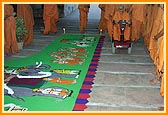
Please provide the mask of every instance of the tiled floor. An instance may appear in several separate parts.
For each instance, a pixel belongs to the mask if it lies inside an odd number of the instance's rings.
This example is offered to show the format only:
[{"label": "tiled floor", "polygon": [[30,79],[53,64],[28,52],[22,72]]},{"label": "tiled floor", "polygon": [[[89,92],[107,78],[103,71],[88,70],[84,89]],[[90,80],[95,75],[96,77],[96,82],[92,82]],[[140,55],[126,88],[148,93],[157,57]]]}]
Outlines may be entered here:
[{"label": "tiled floor", "polygon": [[[142,39],[134,43],[133,44],[132,52],[129,56],[127,53],[127,50],[117,50],[115,55],[111,53],[111,44],[110,39],[106,33],[104,33],[105,37],[105,41],[103,47],[99,64],[93,86],[92,91],[90,94],[89,102],[87,104],[88,108],[84,111],[111,111],[109,112],[116,111],[159,111],[161,107],[164,107],[164,99],[160,96],[159,92],[159,88],[160,88],[159,84],[153,85],[148,82],[155,77],[154,70],[154,66],[146,49],[144,45]],[[60,19],[57,25],[58,26],[58,30],[57,34],[50,33],[49,35],[45,36],[41,33],[43,26],[42,20],[37,20],[34,29],[34,38],[33,43],[29,46],[25,47],[21,50],[20,50],[19,54],[4,58],[6,61],[12,59],[20,58],[32,55],[44,48],[55,39],[63,33],[62,27],[66,27],[66,33],[79,33],[79,13],[77,9],[74,13],[64,18]],[[88,24],[87,28],[85,33],[92,34],[99,34],[97,28],[99,21],[100,11],[96,5],[92,5],[89,13]]]}]

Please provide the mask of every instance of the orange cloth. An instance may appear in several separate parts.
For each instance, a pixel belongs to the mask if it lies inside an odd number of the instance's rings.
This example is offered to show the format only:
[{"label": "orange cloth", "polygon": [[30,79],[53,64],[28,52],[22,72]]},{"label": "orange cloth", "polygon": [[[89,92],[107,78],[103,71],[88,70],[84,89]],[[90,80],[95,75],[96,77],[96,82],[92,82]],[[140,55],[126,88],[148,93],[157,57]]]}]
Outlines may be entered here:
[{"label": "orange cloth", "polygon": [[130,9],[132,5],[130,4],[121,4],[123,5],[126,12],[128,12]]},{"label": "orange cloth", "polygon": [[80,4],[79,3],[78,8],[80,15],[80,32],[84,32],[85,28],[86,30],[88,18],[88,14],[90,6],[90,4]]},{"label": "orange cloth", "polygon": [[150,54],[152,60],[155,61],[155,57],[157,49],[157,41],[153,40],[153,37],[159,33],[164,27],[164,16],[163,18],[164,14],[163,8],[162,10],[159,6],[158,11],[156,17],[154,20],[153,26],[150,38],[149,46],[149,50]]},{"label": "orange cloth", "polygon": [[157,13],[158,7],[157,5],[147,5],[147,14],[146,21],[146,25],[145,30],[147,31],[144,31],[144,44],[145,44],[148,49],[149,47],[150,37],[153,25],[154,19],[155,18]]},{"label": "orange cloth", "polygon": [[113,32],[113,23],[112,25],[113,17],[115,12],[118,7],[118,5],[116,4],[107,4],[105,7],[105,12],[104,17],[107,21],[107,26],[108,34],[110,37],[111,38],[112,38]]},{"label": "orange cloth", "polygon": [[[12,16],[8,17],[8,18],[4,20],[4,50],[6,51],[3,51],[7,54],[12,53],[18,53],[18,49],[16,37],[16,22],[14,16]],[[4,16],[6,16],[12,14],[14,11],[13,7],[12,6],[12,5],[5,4],[4,7]]]},{"label": "orange cloth", "polygon": [[143,25],[141,24],[144,24],[145,20],[146,12],[145,14],[146,10],[145,12],[146,8],[146,5],[144,4],[133,4],[131,8],[132,10],[131,16],[132,18],[132,26],[131,37],[132,41],[138,40],[140,37],[140,36],[144,30],[141,29],[143,29]]},{"label": "orange cloth", "polygon": [[98,6],[101,10],[101,16],[98,29],[101,30],[107,30],[107,21],[104,16],[105,14],[105,4],[99,4],[99,6]]},{"label": "orange cloth", "polygon": [[[154,63],[156,66],[156,70],[157,72],[161,72],[163,68],[164,62],[164,37],[163,36],[159,38],[158,41],[157,46],[158,44],[157,48],[158,46],[158,50],[157,50],[155,58]],[[160,76],[160,75],[159,74],[159,76]]]},{"label": "orange cloth", "polygon": [[163,34],[160,38],[157,39],[159,40],[153,40],[153,37],[157,35],[159,33],[164,29],[164,10],[160,7],[156,6],[158,7],[157,10],[154,15],[155,15],[153,26],[150,38],[149,47],[150,55],[152,59],[153,60],[156,67],[156,69],[157,77],[162,79],[161,83],[160,92],[161,96],[164,96],[164,81],[165,77],[163,71],[164,73],[164,38]]},{"label": "orange cloth", "polygon": [[145,26],[145,28],[146,32],[145,30],[143,34],[144,38],[144,43],[146,46],[147,47],[148,47],[149,41],[149,36],[151,32],[152,24],[153,23],[152,19],[153,21],[152,16],[152,5],[147,5],[147,9],[146,13],[147,17],[146,15]]},{"label": "orange cloth", "polygon": [[26,46],[30,44],[33,40],[34,34],[33,30],[34,22],[33,12],[31,6],[28,4],[17,4],[17,17],[22,17],[24,19],[24,23],[27,30],[28,30],[28,34],[25,34],[23,37],[23,45]]},{"label": "orange cloth", "polygon": [[[113,19],[115,22],[119,22],[121,20],[126,20],[126,22],[130,21],[130,17],[128,13],[124,11],[125,12],[116,11],[114,15]],[[114,24],[114,28],[113,39],[116,40],[120,41],[120,37],[121,33],[120,35],[121,31],[120,33],[120,28],[119,24]],[[124,41],[126,41],[130,40],[130,26],[128,25],[126,25],[124,33]]]},{"label": "orange cloth", "polygon": [[56,4],[44,4],[43,14],[44,26],[44,34],[48,34],[49,31],[51,31],[55,33],[56,31],[57,33],[57,28],[56,23],[59,19],[58,9]]},{"label": "orange cloth", "polygon": [[160,46],[158,50],[157,51],[155,59],[156,71],[157,77],[159,80],[161,76],[161,83],[160,92],[161,96],[164,96],[164,76],[165,78],[164,73],[164,38],[162,35],[162,37],[158,39],[158,45]]}]

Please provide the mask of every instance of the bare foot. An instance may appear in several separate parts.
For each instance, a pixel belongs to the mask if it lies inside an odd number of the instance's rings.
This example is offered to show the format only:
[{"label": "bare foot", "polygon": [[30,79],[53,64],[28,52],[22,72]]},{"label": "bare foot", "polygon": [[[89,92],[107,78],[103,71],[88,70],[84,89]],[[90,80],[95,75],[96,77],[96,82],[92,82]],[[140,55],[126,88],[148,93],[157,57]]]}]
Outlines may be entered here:
[{"label": "bare foot", "polygon": [[164,111],[164,107],[159,107],[158,111],[159,110],[160,111]]},{"label": "bare foot", "polygon": [[156,84],[160,84],[160,80],[157,78],[155,78],[149,81],[151,85],[152,84],[155,85]]},{"label": "bare foot", "polygon": [[9,53],[5,53],[4,55],[5,57],[9,57],[13,54]]}]

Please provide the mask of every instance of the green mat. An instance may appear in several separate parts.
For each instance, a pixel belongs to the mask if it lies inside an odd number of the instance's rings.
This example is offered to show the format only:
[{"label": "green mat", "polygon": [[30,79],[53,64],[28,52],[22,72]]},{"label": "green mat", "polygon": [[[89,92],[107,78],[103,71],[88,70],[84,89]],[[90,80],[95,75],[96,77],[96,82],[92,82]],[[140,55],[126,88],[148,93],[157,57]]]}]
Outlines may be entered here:
[{"label": "green mat", "polygon": [[[83,48],[87,51],[86,55],[85,60],[82,64],[77,64],[73,65],[63,64],[53,63],[51,60],[55,59],[50,55],[54,52],[61,48],[63,49],[66,48],[80,48],[80,46],[78,46],[74,44],[71,43],[76,40],[80,40],[83,37],[83,34],[64,34],[58,38],[50,44],[44,49],[36,54],[35,55],[24,58],[13,60],[3,62],[5,66],[14,67],[24,67],[28,65],[33,65],[37,62],[43,61],[43,64],[47,64],[51,66],[50,70],[51,69],[68,69],[81,70],[80,76],[76,79],[76,83],[74,84],[67,84],[69,85],[61,84],[56,84],[49,82],[46,83],[41,86],[41,88],[45,88],[55,86],[66,88],[69,90],[73,90],[73,92],[71,96],[64,99],[54,98],[55,97],[39,96],[22,96],[23,99],[24,97],[25,102],[20,101],[9,96],[4,96],[4,104],[7,104],[12,103],[28,109],[28,111],[72,111],[77,97],[78,95],[84,79],[88,70],[91,60],[100,37],[99,35],[84,35],[86,37],[93,37],[95,38],[88,47],[81,47]],[[64,40],[66,40],[69,42],[60,42]],[[5,110],[9,109],[5,107],[4,110]]]}]

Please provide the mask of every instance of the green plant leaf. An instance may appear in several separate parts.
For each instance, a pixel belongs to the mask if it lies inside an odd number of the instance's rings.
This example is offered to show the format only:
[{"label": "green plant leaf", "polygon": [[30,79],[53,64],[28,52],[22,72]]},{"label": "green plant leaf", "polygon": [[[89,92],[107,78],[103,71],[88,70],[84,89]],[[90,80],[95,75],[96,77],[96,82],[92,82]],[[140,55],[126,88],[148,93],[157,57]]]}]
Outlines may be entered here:
[{"label": "green plant leaf", "polygon": [[15,18],[16,20],[16,34],[17,42],[19,42],[23,41],[23,35],[28,33],[28,31],[25,26],[24,23],[24,19],[21,17],[17,17]]}]

